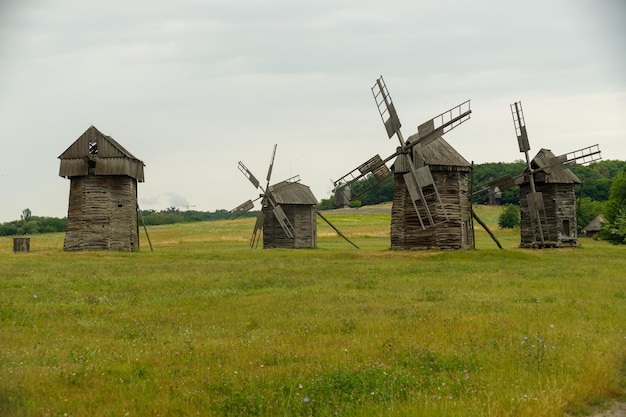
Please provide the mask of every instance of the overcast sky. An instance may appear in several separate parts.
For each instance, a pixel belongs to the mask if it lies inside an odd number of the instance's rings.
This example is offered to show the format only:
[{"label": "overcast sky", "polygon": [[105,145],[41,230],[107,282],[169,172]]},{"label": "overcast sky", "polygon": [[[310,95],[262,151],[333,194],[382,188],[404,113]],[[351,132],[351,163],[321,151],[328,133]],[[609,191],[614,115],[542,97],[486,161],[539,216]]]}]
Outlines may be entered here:
[{"label": "overcast sky", "polygon": [[622,0],[427,1],[367,0],[105,0],[0,0],[0,223],[18,219],[23,209],[30,208],[34,215],[64,217],[67,213],[70,181],[58,176],[59,155],[92,125],[116,140],[145,163],[145,183],[139,184],[139,203],[142,209],[187,208],[206,211],[231,208],[259,194],[237,169],[239,159],[261,180],[266,174],[273,145],[278,144],[272,183],[297,174],[319,199],[328,197],[334,181],[378,152],[384,158],[393,152],[398,142],[388,140],[370,89],[382,73],[402,121],[405,138],[416,131],[417,125],[471,98],[472,118],[445,137],[466,159],[477,163],[520,160],[509,104],[521,99],[533,153],[544,147],[558,154],[599,143],[604,159],[626,160],[626,3]]}]

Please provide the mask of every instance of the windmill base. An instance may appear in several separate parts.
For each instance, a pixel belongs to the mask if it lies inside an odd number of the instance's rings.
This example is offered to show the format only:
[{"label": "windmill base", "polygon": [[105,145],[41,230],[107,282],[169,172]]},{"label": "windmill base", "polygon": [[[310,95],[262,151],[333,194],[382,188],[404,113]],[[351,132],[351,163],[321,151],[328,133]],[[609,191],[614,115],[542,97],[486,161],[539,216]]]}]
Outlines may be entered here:
[{"label": "windmill base", "polygon": [[521,248],[538,249],[558,248],[575,247],[581,246],[577,239],[562,241],[554,241],[534,242],[529,242],[521,243],[519,247]]}]

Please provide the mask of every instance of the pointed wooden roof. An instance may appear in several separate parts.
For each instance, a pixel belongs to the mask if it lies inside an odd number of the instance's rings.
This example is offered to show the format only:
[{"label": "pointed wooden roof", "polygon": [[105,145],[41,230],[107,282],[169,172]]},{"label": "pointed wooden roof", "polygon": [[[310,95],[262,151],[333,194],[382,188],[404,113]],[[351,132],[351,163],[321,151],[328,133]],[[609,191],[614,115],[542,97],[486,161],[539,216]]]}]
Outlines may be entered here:
[{"label": "pointed wooden roof", "polygon": [[92,125],[58,157],[61,163],[59,175],[64,177],[81,176],[89,175],[89,160],[94,166],[94,175],[126,175],[144,182],[143,162],[137,158],[110,136],[105,135]]},{"label": "pointed wooden roof", "polygon": [[98,143],[98,151],[97,156],[101,158],[112,157],[124,157],[138,161],[140,160],[133,155],[120,144],[110,136],[105,135],[92,125],[71,145],[57,158],[62,159],[82,158],[90,155],[89,142],[94,142]]},{"label": "pointed wooden roof", "polygon": [[587,232],[598,232],[602,230],[602,223],[606,221],[604,215],[600,214],[590,221],[583,229]]},{"label": "pointed wooden roof", "polygon": [[[556,156],[550,151],[552,150],[542,148],[533,159],[531,162],[531,166],[534,170],[538,170],[534,176],[535,181],[546,183],[563,184],[580,184],[581,180],[566,166],[560,163],[554,163]],[[523,176],[516,182],[518,185],[528,182],[528,169],[526,169]]]},{"label": "pointed wooden roof", "polygon": [[[427,144],[423,146],[419,146],[413,148],[414,153],[419,153],[418,159],[423,160],[424,164],[433,167],[451,167],[460,168],[464,171],[469,171],[472,165],[462,156],[442,137],[438,137]],[[392,170],[397,173],[404,172],[409,172],[409,167],[405,157],[401,155],[396,160],[393,165]],[[411,143],[419,137],[419,133],[409,137],[408,141]]]}]

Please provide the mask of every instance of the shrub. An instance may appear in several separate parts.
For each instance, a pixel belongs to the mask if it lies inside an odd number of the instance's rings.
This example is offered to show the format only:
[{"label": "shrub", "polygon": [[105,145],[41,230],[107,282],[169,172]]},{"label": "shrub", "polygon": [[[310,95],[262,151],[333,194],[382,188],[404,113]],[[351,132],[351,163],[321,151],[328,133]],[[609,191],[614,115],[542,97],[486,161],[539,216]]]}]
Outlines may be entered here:
[{"label": "shrub", "polygon": [[621,208],[615,218],[615,219],[612,223],[608,222],[603,223],[602,236],[605,239],[614,244],[626,244],[626,208]]},{"label": "shrub", "polygon": [[506,204],[504,208],[499,217],[498,222],[498,226],[503,229],[505,228],[512,229],[520,225],[520,215],[519,206],[512,204]]}]

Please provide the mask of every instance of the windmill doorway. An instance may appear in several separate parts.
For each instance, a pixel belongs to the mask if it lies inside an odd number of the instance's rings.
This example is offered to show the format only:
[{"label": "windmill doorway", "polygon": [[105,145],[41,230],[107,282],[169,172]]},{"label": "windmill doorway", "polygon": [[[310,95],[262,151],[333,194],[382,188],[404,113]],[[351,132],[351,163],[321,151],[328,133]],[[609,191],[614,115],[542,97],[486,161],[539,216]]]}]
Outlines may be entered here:
[{"label": "windmill doorway", "polygon": [[562,236],[566,237],[570,237],[571,231],[570,224],[570,220],[568,219],[563,219],[562,222],[562,226],[561,230]]}]

